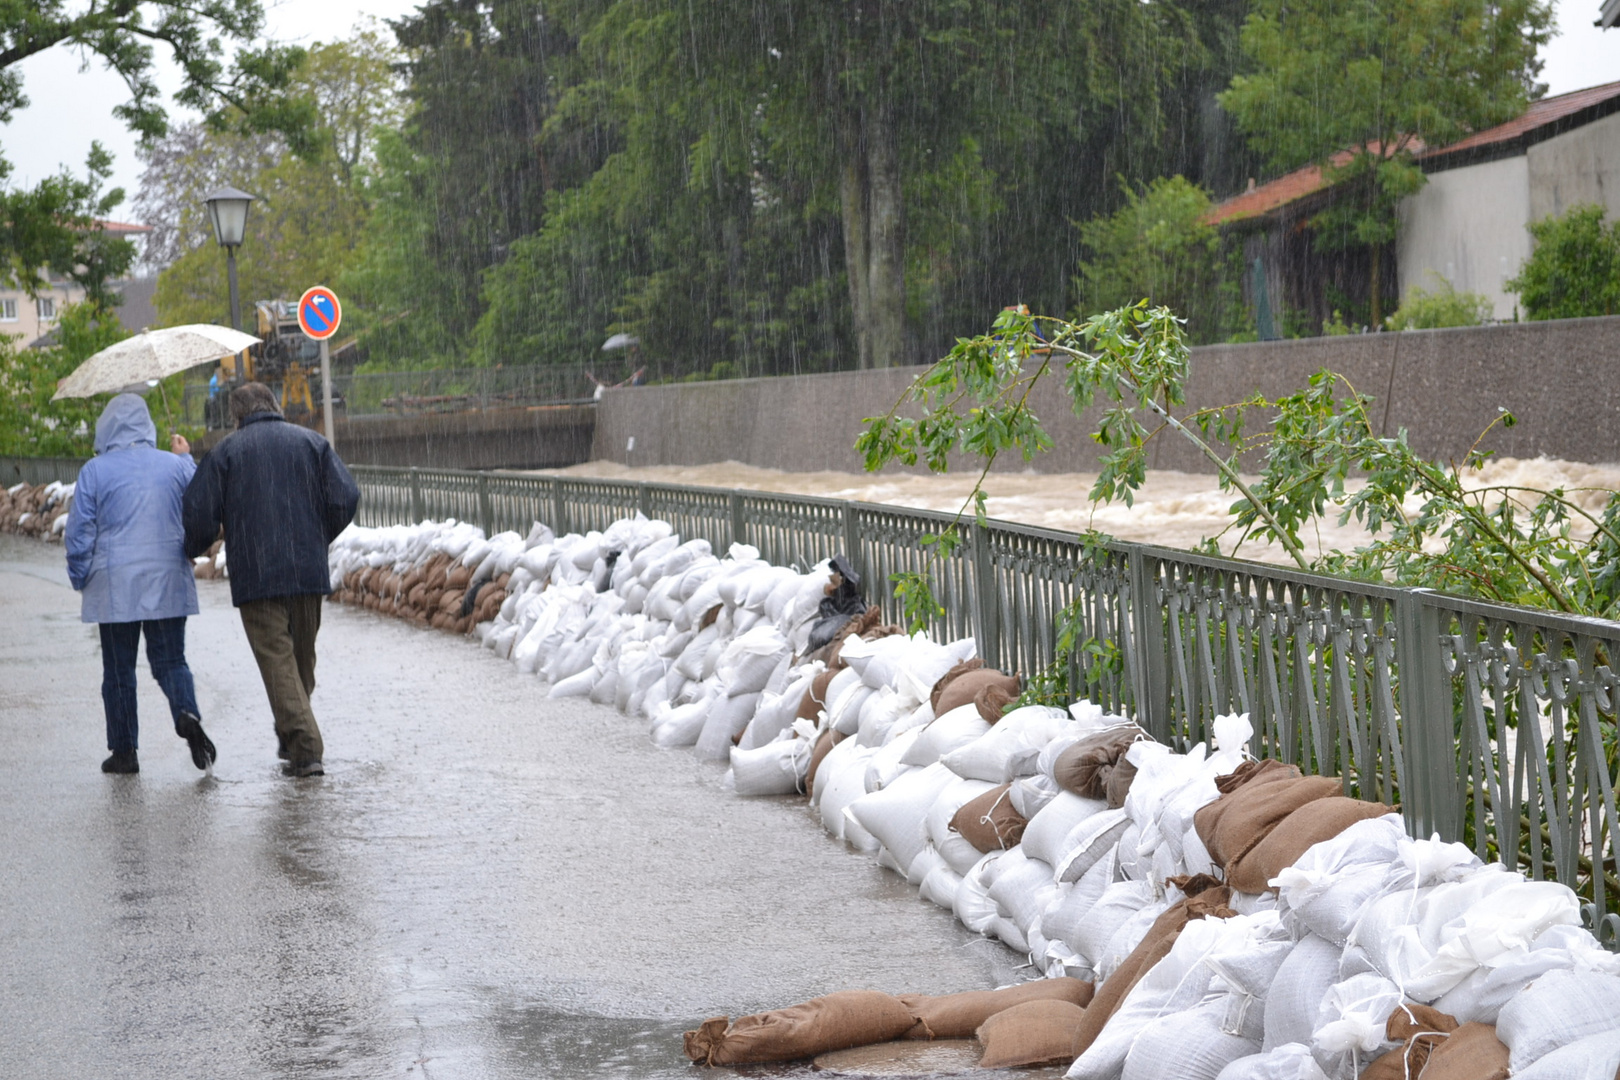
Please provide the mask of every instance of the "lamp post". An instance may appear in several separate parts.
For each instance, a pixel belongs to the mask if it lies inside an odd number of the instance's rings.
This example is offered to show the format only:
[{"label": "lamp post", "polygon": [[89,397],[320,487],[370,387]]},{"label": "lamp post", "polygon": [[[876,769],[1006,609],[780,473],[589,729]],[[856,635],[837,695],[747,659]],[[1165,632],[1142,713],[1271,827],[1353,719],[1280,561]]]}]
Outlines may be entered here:
[{"label": "lamp post", "polygon": [[255,197],[228,186],[213,191],[204,199],[218,245],[226,249],[231,328],[241,330],[235,255],[235,251],[243,242],[249,206]]}]

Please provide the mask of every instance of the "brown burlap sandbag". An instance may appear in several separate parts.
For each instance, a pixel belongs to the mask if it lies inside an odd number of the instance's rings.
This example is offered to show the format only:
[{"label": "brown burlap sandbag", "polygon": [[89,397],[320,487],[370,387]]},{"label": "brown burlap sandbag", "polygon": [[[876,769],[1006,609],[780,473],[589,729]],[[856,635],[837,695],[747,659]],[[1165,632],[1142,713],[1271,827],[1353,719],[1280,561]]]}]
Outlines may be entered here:
[{"label": "brown burlap sandbag", "polygon": [[1431,1052],[1421,1080],[1506,1080],[1509,1076],[1509,1048],[1499,1040],[1493,1025],[1472,1022],[1460,1026],[1445,1039],[1437,1043]]},{"label": "brown burlap sandbag", "polygon": [[471,581],[474,568],[456,564],[449,572],[446,581],[446,586],[451,589],[464,590]]},{"label": "brown burlap sandbag", "polygon": [[939,695],[934,704],[936,718],[943,716],[956,708],[973,703],[983,689],[996,686],[1016,697],[1019,691],[1017,675],[1006,675],[991,668],[979,668],[962,674],[950,682]]},{"label": "brown burlap sandbag", "polygon": [[1002,685],[994,684],[980,690],[973,701],[982,719],[991,724],[997,723],[1011,705],[1015,703],[1020,695],[1016,688],[1010,691]]},{"label": "brown burlap sandbag", "polygon": [[930,704],[935,710],[935,716],[940,715],[937,708],[941,694],[950,683],[960,676],[970,671],[978,670],[984,666],[982,659],[976,657],[958,662],[938,679],[931,689],[930,698]]},{"label": "brown burlap sandbag", "polygon": [[896,1039],[914,1026],[916,1019],[909,1008],[890,995],[875,991],[854,990],[837,992],[786,1008],[742,1017],[731,1023],[725,1016],[708,1019],[696,1030],[683,1033],[684,1051],[691,1060],[712,1066],[787,1061],[812,1057],[821,1053]]},{"label": "brown burlap sandbag", "polygon": [[1217,884],[1207,874],[1194,877],[1173,879],[1171,883],[1189,894],[1159,916],[1139,944],[1096,991],[1081,1026],[1074,1056],[1078,1056],[1090,1047],[1140,978],[1167,955],[1181,931],[1189,921],[1206,917],[1229,918],[1237,914],[1229,906],[1231,889]]},{"label": "brown burlap sandbag", "polygon": [[1336,795],[1306,803],[1280,822],[1267,836],[1227,867],[1226,880],[1235,888],[1243,892],[1258,893],[1269,888],[1269,881],[1295,862],[1313,845],[1333,838],[1358,821],[1379,817],[1392,812],[1392,808],[1384,804],[1365,802]]},{"label": "brown burlap sandbag", "polygon": [[814,781],[820,765],[832,748],[843,740],[846,736],[829,728],[823,730],[819,733],[813,746],[805,780],[805,793],[813,799],[814,795]]},{"label": "brown burlap sandbag", "polygon": [[838,672],[831,667],[815,676],[797,710],[797,717],[815,722],[826,706],[826,693],[831,680]]},{"label": "brown burlap sandbag", "polygon": [[1067,1001],[1055,1000],[1039,1000],[1013,1006],[992,1015],[977,1030],[977,1037],[985,1049],[979,1064],[980,1068],[998,1069],[1058,1062],[1072,1062],[1078,1055],[1075,1044],[1087,1010]]},{"label": "brown burlap sandbag", "polygon": [[[1124,724],[1087,736],[1061,752],[1054,763],[1053,776],[1056,783],[1065,790],[1087,799],[1100,800],[1109,799],[1109,782],[1114,771],[1123,766],[1130,770],[1129,776],[1134,779],[1135,769],[1124,761],[1124,755],[1135,741],[1146,738],[1146,733],[1135,724]],[[1123,805],[1123,793],[1119,801],[1111,804],[1115,809]],[[1122,787],[1128,792],[1127,779]]]},{"label": "brown burlap sandbag", "polygon": [[1339,794],[1343,787],[1338,779],[1312,776],[1287,778],[1265,783],[1249,783],[1201,808],[1194,815],[1194,825],[1214,864],[1229,868],[1264,839],[1280,822],[1307,803]]},{"label": "brown burlap sandbag", "polygon": [[1424,1072],[1425,1065],[1436,1046],[1447,1039],[1448,1034],[1456,1030],[1459,1024],[1455,1018],[1425,1005],[1408,1003],[1395,1009],[1386,1022],[1386,1036],[1389,1041],[1403,1044],[1377,1059],[1360,1074],[1359,1080],[1417,1080]]},{"label": "brown burlap sandbag", "polygon": [[1014,808],[1008,795],[1011,785],[1003,784],[988,791],[964,804],[950,820],[949,827],[964,837],[981,853],[1008,849],[1019,844],[1028,821]]},{"label": "brown burlap sandbag", "polygon": [[904,1036],[911,1039],[948,1039],[973,1037],[981,1025],[992,1016],[1013,1006],[1040,1000],[1060,1000],[1082,1008],[1091,1002],[1093,991],[1091,983],[1068,977],[1041,979],[988,991],[974,991],[940,996],[918,995],[900,995],[899,999],[919,1020]]}]

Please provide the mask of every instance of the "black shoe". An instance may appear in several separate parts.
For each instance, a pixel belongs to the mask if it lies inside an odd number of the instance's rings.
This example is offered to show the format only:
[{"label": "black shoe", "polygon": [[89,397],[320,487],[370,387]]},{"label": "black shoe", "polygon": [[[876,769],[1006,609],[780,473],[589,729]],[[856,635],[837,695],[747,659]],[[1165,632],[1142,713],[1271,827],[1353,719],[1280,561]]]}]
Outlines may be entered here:
[{"label": "black shoe", "polygon": [[182,712],[175,725],[177,734],[187,742],[194,765],[201,770],[206,770],[217,758],[215,746],[203,730],[199,718],[188,712]]},{"label": "black shoe", "polygon": [[282,768],[283,775],[296,778],[325,775],[321,759],[313,759],[305,761],[289,761]]},{"label": "black shoe", "polygon": [[278,740],[277,758],[285,762],[291,761],[291,753],[285,743]]},{"label": "black shoe", "polygon": [[139,772],[138,760],[136,751],[131,751],[114,752],[101,763],[101,769],[104,773],[113,774],[135,774]]}]

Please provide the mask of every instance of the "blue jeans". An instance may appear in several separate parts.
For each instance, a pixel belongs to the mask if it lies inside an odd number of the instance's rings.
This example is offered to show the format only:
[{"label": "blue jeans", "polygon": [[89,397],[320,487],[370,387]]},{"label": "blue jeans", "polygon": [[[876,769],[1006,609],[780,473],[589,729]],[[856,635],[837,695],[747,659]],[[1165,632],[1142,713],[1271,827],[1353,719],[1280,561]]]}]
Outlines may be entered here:
[{"label": "blue jeans", "polygon": [[138,746],[136,663],[140,639],[144,631],[147,656],[154,677],[168,700],[173,718],[177,724],[182,711],[201,717],[196,703],[193,677],[186,662],[184,652],[186,618],[182,616],[160,620],[99,624],[103,661],[102,695],[106,717],[108,749],[113,752],[133,752]]}]

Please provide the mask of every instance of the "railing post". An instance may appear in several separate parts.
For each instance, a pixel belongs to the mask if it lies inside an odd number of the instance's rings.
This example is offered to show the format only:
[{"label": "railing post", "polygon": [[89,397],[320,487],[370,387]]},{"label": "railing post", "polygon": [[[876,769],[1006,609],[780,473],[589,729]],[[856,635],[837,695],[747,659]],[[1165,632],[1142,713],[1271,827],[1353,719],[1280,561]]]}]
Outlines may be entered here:
[{"label": "railing post", "polygon": [[731,535],[731,542],[735,544],[747,544],[747,522],[744,507],[743,495],[740,491],[734,490],[729,493],[729,508]]},{"label": "railing post", "polygon": [[1396,601],[1397,635],[1397,674],[1400,693],[1400,725],[1406,769],[1406,788],[1400,794],[1409,833],[1423,839],[1437,832],[1448,843],[1462,840],[1466,789],[1458,758],[1450,677],[1445,670],[1441,646],[1440,611],[1425,600],[1428,589],[1407,589]]},{"label": "railing post", "polygon": [[484,531],[486,538],[493,535],[493,525],[491,503],[487,473],[478,472],[476,486],[480,524]]},{"label": "railing post", "polygon": [[553,509],[553,517],[552,528],[555,534],[560,537],[570,532],[566,504],[561,483],[553,477],[550,481],[551,486]]},{"label": "railing post", "polygon": [[999,586],[992,556],[989,530],[975,520],[971,534],[971,550],[974,578],[976,628],[975,639],[979,656],[988,667],[999,669],[1001,665],[999,625]]},{"label": "railing post", "polygon": [[868,576],[863,557],[858,517],[858,509],[854,503],[846,500],[842,504],[842,516],[844,547],[844,556],[854,570],[861,575],[864,589],[869,596],[878,594],[879,590],[874,592],[874,583],[866,580]]},{"label": "railing post", "polygon": [[409,470],[412,525],[426,520],[420,476],[418,468],[413,466]]},{"label": "railing post", "polygon": [[1154,564],[1140,549],[1133,545],[1129,553],[1131,623],[1133,634],[1134,655],[1131,659],[1138,721],[1157,741],[1173,746],[1169,678],[1167,667],[1164,612],[1158,598]]}]

